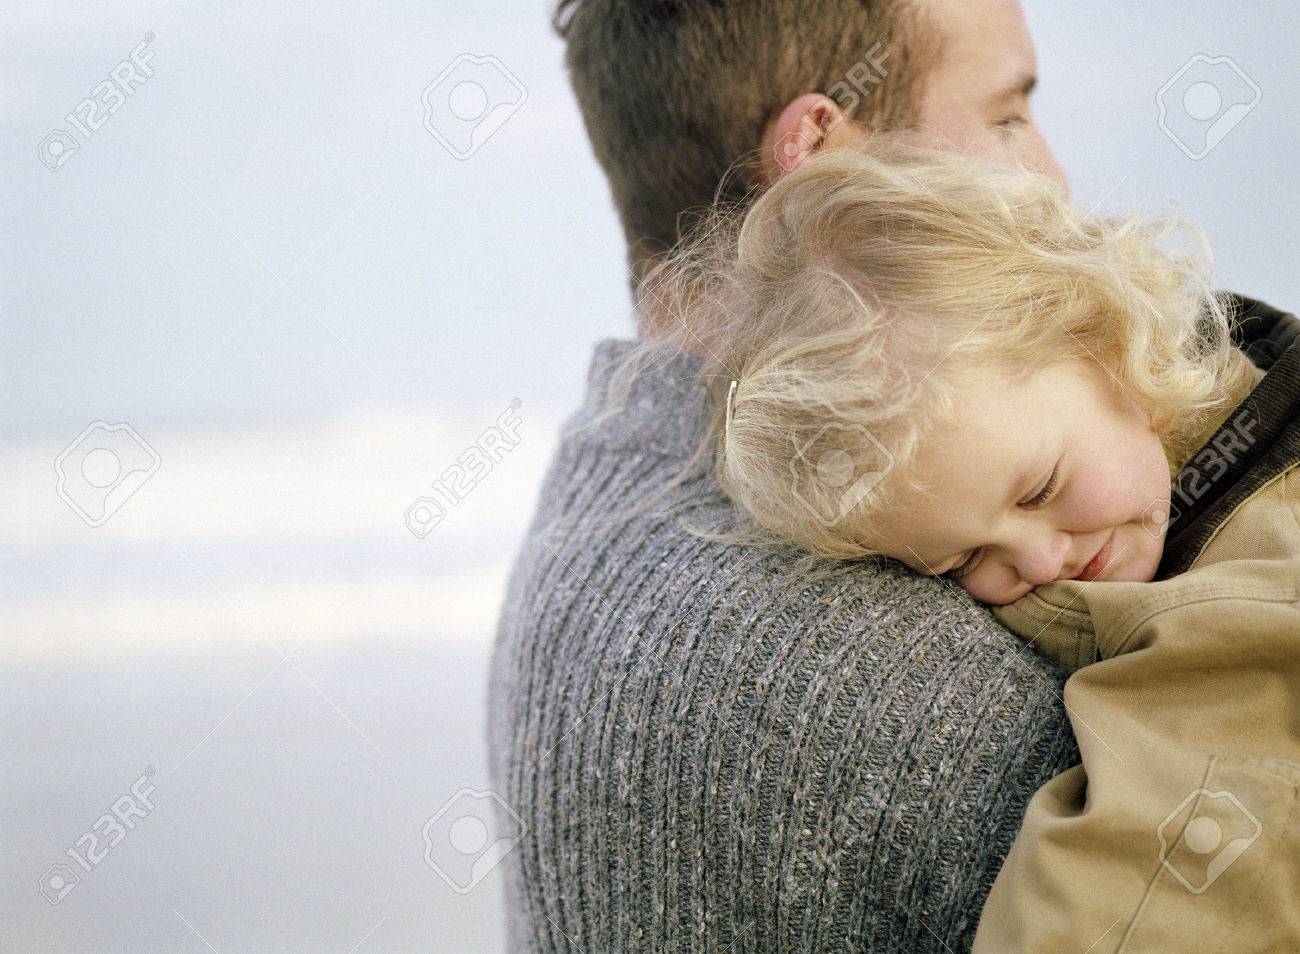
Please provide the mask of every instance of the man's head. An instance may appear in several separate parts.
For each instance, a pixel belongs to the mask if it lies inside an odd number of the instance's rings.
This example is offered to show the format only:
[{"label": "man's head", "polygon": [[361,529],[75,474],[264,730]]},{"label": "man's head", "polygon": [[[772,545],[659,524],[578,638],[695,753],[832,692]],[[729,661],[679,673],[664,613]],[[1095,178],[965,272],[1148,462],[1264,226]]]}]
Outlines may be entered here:
[{"label": "man's head", "polygon": [[1060,177],[1060,172],[1028,110],[1036,60],[1018,0],[560,0],[554,22],[567,43],[567,65],[594,149],[608,177],[629,244],[629,258],[638,276],[681,237],[696,215],[715,201],[741,202],[818,150],[852,143],[880,128],[916,128],[932,141],[979,155],[1005,159]]}]

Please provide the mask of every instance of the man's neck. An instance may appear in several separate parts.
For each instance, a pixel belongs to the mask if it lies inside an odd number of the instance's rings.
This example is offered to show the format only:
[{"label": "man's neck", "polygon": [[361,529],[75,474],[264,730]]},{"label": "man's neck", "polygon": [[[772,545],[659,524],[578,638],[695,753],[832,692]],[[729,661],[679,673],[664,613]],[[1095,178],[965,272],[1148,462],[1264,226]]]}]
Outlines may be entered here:
[{"label": "man's neck", "polygon": [[663,342],[688,353],[705,354],[709,349],[697,329],[693,329],[684,317],[680,308],[673,307],[674,286],[669,276],[661,271],[651,268],[646,271],[648,278],[637,283],[634,292],[638,336],[644,339]]}]

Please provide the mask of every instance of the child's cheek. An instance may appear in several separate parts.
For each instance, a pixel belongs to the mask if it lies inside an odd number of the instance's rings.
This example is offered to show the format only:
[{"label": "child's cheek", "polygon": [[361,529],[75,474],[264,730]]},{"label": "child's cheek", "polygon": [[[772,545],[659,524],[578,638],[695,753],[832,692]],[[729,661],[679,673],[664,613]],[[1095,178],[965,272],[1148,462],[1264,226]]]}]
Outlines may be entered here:
[{"label": "child's cheek", "polygon": [[1112,486],[1110,482],[1094,478],[1074,480],[1061,503],[1060,512],[1064,523],[1061,528],[1078,533],[1093,533],[1125,522],[1128,508],[1127,494],[1120,487]]},{"label": "child's cheek", "polygon": [[1003,605],[1013,602],[1028,593],[1033,588],[1020,579],[1018,573],[1011,568],[986,559],[974,570],[958,580],[959,584],[976,600],[989,605]]},{"label": "child's cheek", "polygon": [[1169,480],[1168,467],[1157,441],[1148,447],[1145,441],[1120,444],[1105,460],[1091,461],[1071,475],[1066,492],[1062,495],[1060,511],[1064,523],[1062,528],[1077,532],[1096,532],[1140,520],[1143,510],[1163,495],[1167,498]]}]

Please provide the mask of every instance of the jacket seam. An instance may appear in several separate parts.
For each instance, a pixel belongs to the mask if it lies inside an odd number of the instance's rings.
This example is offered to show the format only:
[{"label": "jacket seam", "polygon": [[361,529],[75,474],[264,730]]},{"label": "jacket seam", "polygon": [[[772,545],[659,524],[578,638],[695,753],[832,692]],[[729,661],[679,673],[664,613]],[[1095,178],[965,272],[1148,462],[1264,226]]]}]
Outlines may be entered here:
[{"label": "jacket seam", "polygon": [[1134,611],[1144,610],[1146,614],[1137,616],[1131,623],[1124,619],[1124,624],[1115,628],[1124,635],[1116,640],[1114,651],[1106,653],[1106,659],[1123,654],[1139,628],[1160,616],[1172,611],[1203,603],[1233,600],[1261,603],[1295,603],[1298,599],[1294,586],[1262,586],[1254,587],[1249,584],[1234,582],[1207,585],[1194,595],[1178,594],[1178,599],[1170,598],[1162,601],[1158,607],[1139,607]]},{"label": "jacket seam", "polygon": [[1189,571],[1197,568],[1198,563],[1208,548],[1217,538],[1225,527],[1240,511],[1277,482],[1286,483],[1288,475],[1293,473],[1300,465],[1298,460],[1272,477],[1234,507],[1218,524],[1199,548],[1195,556],[1189,565]]},{"label": "jacket seam", "polygon": [[[1291,806],[1283,826],[1283,832],[1290,830],[1295,823],[1300,802],[1296,795],[1297,784],[1295,779],[1274,770],[1268,761],[1281,761],[1284,765],[1300,767],[1286,760],[1264,760],[1256,758],[1226,756],[1222,753],[1212,753],[1207,760],[1199,787],[1206,790],[1216,765],[1223,763],[1238,763],[1256,765],[1292,788]],[[1164,867],[1164,863],[1157,858],[1157,864],[1147,884],[1137,911],[1124,934],[1116,954],[1122,954],[1130,949],[1129,945],[1133,934],[1150,911],[1150,902]],[[1264,865],[1245,898],[1246,902],[1254,900],[1269,866]],[[1276,853],[1270,852],[1269,858]],[[1227,947],[1220,947],[1223,952]]]}]

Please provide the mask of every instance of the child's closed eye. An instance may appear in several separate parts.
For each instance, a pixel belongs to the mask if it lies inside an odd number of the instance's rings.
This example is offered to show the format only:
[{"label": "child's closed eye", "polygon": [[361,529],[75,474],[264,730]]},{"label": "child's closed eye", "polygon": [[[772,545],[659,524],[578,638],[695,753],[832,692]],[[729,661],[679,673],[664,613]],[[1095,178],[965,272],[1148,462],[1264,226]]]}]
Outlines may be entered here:
[{"label": "child's closed eye", "polygon": [[954,579],[958,580],[970,573],[977,567],[983,556],[983,547],[971,551],[959,565],[948,571],[947,575]]},{"label": "child's closed eye", "polygon": [[1027,500],[1022,501],[1017,505],[1024,509],[1033,510],[1045,505],[1057,491],[1059,486],[1060,466],[1059,460],[1054,466],[1047,480],[1033,496]]},{"label": "child's closed eye", "polygon": [[[1046,480],[1031,497],[1017,504],[1021,509],[1034,510],[1046,505],[1058,491],[1060,486],[1060,463],[1058,460]],[[982,561],[985,551],[984,547],[977,547],[968,552],[958,564],[943,574],[955,580],[959,580],[972,572]]]}]

